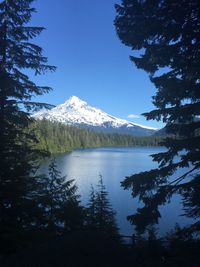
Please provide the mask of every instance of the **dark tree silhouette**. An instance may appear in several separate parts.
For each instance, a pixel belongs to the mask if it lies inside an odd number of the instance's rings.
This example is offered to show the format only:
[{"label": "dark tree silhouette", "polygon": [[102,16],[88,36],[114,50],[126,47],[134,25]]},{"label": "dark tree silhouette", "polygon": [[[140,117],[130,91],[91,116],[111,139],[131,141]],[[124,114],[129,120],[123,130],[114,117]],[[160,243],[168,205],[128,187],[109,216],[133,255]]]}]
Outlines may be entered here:
[{"label": "dark tree silhouette", "polygon": [[96,229],[107,234],[108,234],[114,238],[119,237],[117,224],[116,221],[115,217],[116,213],[115,212],[111,206],[108,199],[108,193],[105,188],[105,185],[103,184],[103,180],[101,175],[100,174],[99,182],[97,186],[97,192],[95,192],[93,187],[91,188],[90,197],[88,205],[87,216],[87,220],[88,226],[92,228],[92,229]]},{"label": "dark tree silhouette", "polygon": [[54,71],[55,67],[47,65],[47,58],[42,55],[42,48],[30,42],[31,40],[42,32],[43,28],[27,26],[35,9],[31,7],[33,0],[6,0],[0,2],[0,123],[1,127],[0,134],[0,229],[0,236],[5,239],[10,236],[22,231],[29,229],[36,225],[39,207],[36,201],[38,191],[41,184],[40,178],[33,177],[36,165],[40,152],[34,149],[33,145],[36,140],[33,133],[25,130],[30,124],[32,120],[29,115],[30,110],[44,106],[44,104],[35,103],[31,101],[32,96],[39,95],[48,92],[51,88],[38,86],[23,72],[26,69],[32,70],[36,75],[45,73],[47,71]]},{"label": "dark tree silhouette", "polygon": [[95,191],[93,185],[91,185],[90,196],[87,209],[87,224],[91,229],[95,228],[97,223],[96,218],[96,196]]},{"label": "dark tree silhouette", "polygon": [[[200,211],[200,134],[200,122],[199,118],[200,112],[200,71],[199,67],[200,53],[200,6],[199,1],[195,0],[184,1],[150,0],[123,0],[121,5],[116,5],[117,15],[115,22],[117,33],[121,41],[135,51],[135,55],[130,57],[131,61],[139,68],[144,70],[150,74],[150,78],[157,89],[156,96],[152,97],[156,109],[143,115],[148,119],[162,120],[166,125],[166,131],[169,136],[161,143],[167,148],[167,152],[152,155],[154,161],[159,162],[159,168],[133,175],[125,179],[121,184],[125,189],[132,188],[132,193],[133,197],[139,196],[140,200],[144,202],[144,207],[139,209],[135,215],[129,216],[129,220],[137,226],[142,232],[147,225],[157,223],[160,216],[158,207],[168,201],[174,193],[179,193],[182,195],[185,214],[190,217],[198,219],[193,225],[193,230],[200,231],[200,225],[199,221]],[[179,176],[176,171],[183,168],[183,175]],[[177,155],[179,160],[174,160]]]},{"label": "dark tree silhouette", "polygon": [[67,176],[61,176],[61,174],[58,170],[55,158],[53,158],[49,166],[49,175],[46,179],[46,191],[44,191],[44,212],[46,215],[47,220],[46,222],[48,230],[55,232],[66,232],[81,228],[83,224],[83,209],[80,205],[80,197],[77,193],[78,187],[74,184],[74,180],[67,180]]}]

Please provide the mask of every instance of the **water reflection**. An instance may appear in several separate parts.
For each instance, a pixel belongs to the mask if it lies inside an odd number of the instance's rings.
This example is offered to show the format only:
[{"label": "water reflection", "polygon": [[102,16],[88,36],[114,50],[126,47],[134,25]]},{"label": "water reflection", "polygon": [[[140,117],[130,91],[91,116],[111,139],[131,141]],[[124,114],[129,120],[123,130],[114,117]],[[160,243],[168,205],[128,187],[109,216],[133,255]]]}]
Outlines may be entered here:
[{"label": "water reflection", "polygon": [[[101,148],[93,149],[77,150],[71,153],[56,156],[58,168],[64,176],[66,174],[68,179],[75,179],[78,186],[83,205],[87,203],[91,184],[95,186],[98,182],[100,173],[103,177],[104,183],[109,194],[110,201],[117,213],[117,218],[121,233],[126,234],[132,234],[133,228],[126,219],[127,215],[134,213],[139,206],[141,206],[137,199],[132,199],[130,191],[125,191],[120,187],[120,183],[125,177],[138,172],[148,170],[157,167],[157,163],[153,162],[149,155],[164,151],[164,149],[159,147],[155,148],[145,148],[143,147],[139,148]],[[177,222],[182,225],[188,223],[190,220],[179,216],[181,214],[180,201],[180,197],[176,195],[171,203],[161,208],[162,216],[159,227],[161,233],[168,231]],[[40,172],[44,173],[48,172],[48,166],[49,160],[46,160],[41,167]]]}]

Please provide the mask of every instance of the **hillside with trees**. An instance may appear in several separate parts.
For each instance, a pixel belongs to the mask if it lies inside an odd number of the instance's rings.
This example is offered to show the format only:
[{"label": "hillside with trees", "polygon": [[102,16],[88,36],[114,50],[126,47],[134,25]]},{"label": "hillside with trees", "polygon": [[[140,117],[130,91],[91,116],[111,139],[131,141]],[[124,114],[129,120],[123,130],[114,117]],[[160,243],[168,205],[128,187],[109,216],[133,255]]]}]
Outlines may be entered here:
[{"label": "hillside with trees", "polygon": [[115,147],[119,146],[124,147],[147,146],[159,146],[162,138],[158,136],[138,137],[127,135],[123,135],[111,133],[101,133],[93,131],[89,129],[83,129],[70,126],[67,126],[63,124],[46,120],[38,120],[32,125],[31,130],[34,130],[35,133],[39,142],[36,146],[38,148],[47,151],[51,153],[60,153],[69,152],[75,149],[80,148],[110,147]]}]

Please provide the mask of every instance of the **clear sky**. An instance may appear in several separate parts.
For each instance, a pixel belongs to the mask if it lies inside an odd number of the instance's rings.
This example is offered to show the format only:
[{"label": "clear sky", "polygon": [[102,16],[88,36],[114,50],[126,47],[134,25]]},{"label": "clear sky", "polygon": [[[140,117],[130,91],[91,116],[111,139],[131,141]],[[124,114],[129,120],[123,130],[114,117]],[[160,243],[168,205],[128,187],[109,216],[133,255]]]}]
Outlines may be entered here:
[{"label": "clear sky", "polygon": [[156,90],[145,72],[136,68],[130,61],[131,49],[123,45],[117,36],[113,22],[116,14],[114,4],[121,2],[117,0],[37,0],[34,4],[38,12],[32,16],[31,26],[43,26],[47,29],[33,41],[44,49],[44,55],[47,56],[50,64],[57,66],[57,71],[54,73],[49,73],[44,76],[32,78],[41,85],[47,85],[53,87],[53,91],[41,97],[38,97],[33,100],[40,101],[56,105],[62,103],[74,94],[91,105],[99,108],[110,114],[136,123],[159,128],[164,125],[155,121],[147,121],[140,114],[151,110],[154,108],[151,97],[155,94]]}]

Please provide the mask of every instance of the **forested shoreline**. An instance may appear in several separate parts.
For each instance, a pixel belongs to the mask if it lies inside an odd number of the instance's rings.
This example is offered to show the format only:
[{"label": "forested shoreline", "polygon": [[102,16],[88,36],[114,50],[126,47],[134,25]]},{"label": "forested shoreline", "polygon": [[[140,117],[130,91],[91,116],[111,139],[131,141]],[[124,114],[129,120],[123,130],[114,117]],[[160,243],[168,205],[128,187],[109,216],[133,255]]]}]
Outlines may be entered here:
[{"label": "forested shoreline", "polygon": [[38,142],[36,145],[38,149],[44,150],[52,154],[70,152],[76,149],[86,148],[109,147],[125,147],[148,146],[159,146],[163,138],[158,136],[137,137],[129,135],[123,135],[116,133],[108,133],[96,132],[89,129],[83,129],[75,127],[65,125],[57,122],[53,122],[46,120],[38,120],[31,126],[31,130],[35,131],[37,138]]}]

